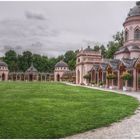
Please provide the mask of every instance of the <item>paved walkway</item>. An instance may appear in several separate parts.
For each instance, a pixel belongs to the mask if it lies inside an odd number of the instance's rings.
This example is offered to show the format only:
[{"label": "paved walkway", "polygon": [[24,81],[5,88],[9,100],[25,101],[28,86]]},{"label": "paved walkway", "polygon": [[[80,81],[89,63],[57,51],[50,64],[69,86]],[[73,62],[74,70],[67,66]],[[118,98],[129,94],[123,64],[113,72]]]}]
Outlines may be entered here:
[{"label": "paved walkway", "polygon": [[[91,130],[87,132],[82,133],[67,137],[65,138],[70,139],[104,139],[102,138],[107,139],[124,139],[122,138],[131,139],[129,138],[137,139],[139,138],[140,140],[140,108],[136,111],[135,115],[131,116],[130,118],[126,118],[120,122],[116,123],[114,123],[108,127],[104,127],[93,130]],[[120,94],[126,94],[130,96],[132,96],[136,98],[140,101],[140,93],[138,92],[127,92],[110,90],[114,92],[116,92]],[[102,90],[111,91],[107,89],[105,89],[97,88],[93,87],[87,87],[90,88]]]}]

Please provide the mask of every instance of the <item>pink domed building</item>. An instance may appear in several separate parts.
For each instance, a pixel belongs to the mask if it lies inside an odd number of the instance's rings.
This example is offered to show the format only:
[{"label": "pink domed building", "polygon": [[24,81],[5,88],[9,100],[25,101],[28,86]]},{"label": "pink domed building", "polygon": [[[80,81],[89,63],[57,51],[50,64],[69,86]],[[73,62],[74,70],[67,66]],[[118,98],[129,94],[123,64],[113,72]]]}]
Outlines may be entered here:
[{"label": "pink domed building", "polygon": [[93,66],[93,64],[98,64],[100,63],[102,58],[101,53],[102,52],[97,51],[97,52],[90,48],[90,47],[89,45],[86,49],[82,50],[81,49],[77,55],[76,66],[76,83],[79,84],[87,84],[87,80],[84,77],[91,69]]},{"label": "pink domed building", "polygon": [[114,56],[115,59],[130,58],[131,58],[131,59],[140,57],[140,2],[136,2],[136,6],[135,6],[131,9],[130,10],[126,19],[124,23],[123,22],[124,30],[124,43],[123,47],[120,48],[119,51],[116,52]]},{"label": "pink domed building", "polygon": [[[101,53],[92,51],[89,47],[85,50],[81,50],[77,55],[76,70],[76,83],[79,84],[87,84],[87,80],[83,78],[85,74],[89,74],[91,78],[90,82],[96,83],[96,85],[100,85],[100,83],[104,84],[104,86],[109,88],[109,87],[120,90],[124,89],[124,85],[128,90],[139,91],[140,91],[140,2],[136,2],[136,6],[130,9],[128,15],[123,24],[124,28],[124,43],[122,47],[115,53],[114,57],[115,58],[111,60],[107,60],[101,59]],[[122,78],[121,78],[124,72],[128,72],[131,76],[131,79],[124,82]],[[107,79],[107,75],[111,75],[109,74],[114,75],[115,78],[111,80]]]},{"label": "pink domed building", "polygon": [[0,81],[4,81],[8,80],[8,75],[9,73],[8,66],[5,62],[1,61],[0,62]]},{"label": "pink domed building", "polygon": [[54,73],[54,81],[62,81],[62,77],[65,72],[69,71],[68,64],[61,60],[60,62],[56,63]]}]

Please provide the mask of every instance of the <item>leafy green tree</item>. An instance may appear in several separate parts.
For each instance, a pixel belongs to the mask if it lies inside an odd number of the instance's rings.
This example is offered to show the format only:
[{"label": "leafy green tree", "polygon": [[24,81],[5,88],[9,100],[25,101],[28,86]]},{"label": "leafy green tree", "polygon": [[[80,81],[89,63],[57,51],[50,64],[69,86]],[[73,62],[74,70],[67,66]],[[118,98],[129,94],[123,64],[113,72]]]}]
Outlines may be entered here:
[{"label": "leafy green tree", "polygon": [[100,46],[99,45],[95,45],[93,50],[95,51],[99,51],[100,50]]},{"label": "leafy green tree", "polygon": [[107,53],[106,58],[113,58],[113,57],[115,53],[118,49],[119,48],[119,44],[113,41],[110,41],[107,46]]},{"label": "leafy green tree", "polygon": [[57,57],[57,61],[65,60],[64,59],[64,55],[60,55]]},{"label": "leafy green tree", "polygon": [[26,71],[30,66],[32,62],[32,53],[29,51],[25,51],[24,53],[23,51],[22,59],[24,67],[23,65],[23,71]]},{"label": "leafy green tree", "polygon": [[113,41],[109,41],[107,45],[106,59],[107,58],[113,58],[113,57],[115,53],[119,48],[123,46],[123,32],[118,32],[114,35],[113,36]]},{"label": "leafy green tree", "polygon": [[106,56],[106,49],[104,45],[102,45],[100,46],[101,54],[103,57],[104,59]]},{"label": "leafy green tree", "polygon": [[123,35],[123,31],[119,32],[118,32],[114,35],[113,36],[114,41],[118,43],[120,48],[121,47],[123,46],[123,39],[124,41]]},{"label": "leafy green tree", "polygon": [[76,61],[76,52],[75,52],[71,50],[67,51],[64,55],[64,60],[68,65],[70,70],[74,70],[75,69]]},{"label": "leafy green tree", "polygon": [[8,65],[9,70],[12,71],[17,71],[18,70],[17,59],[17,55],[15,51],[14,50],[10,50],[6,52],[5,55],[4,60]]},{"label": "leafy green tree", "polygon": [[56,64],[58,61],[55,57],[51,57],[53,58],[49,58],[48,67],[48,72],[53,72]]}]

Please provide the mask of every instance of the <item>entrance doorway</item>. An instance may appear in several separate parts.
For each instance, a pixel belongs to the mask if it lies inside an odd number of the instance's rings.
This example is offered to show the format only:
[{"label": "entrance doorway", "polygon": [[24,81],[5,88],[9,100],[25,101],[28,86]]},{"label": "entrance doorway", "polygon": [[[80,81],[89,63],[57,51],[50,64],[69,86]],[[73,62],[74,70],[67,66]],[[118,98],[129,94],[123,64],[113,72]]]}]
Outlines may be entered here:
[{"label": "entrance doorway", "polygon": [[3,72],[2,77],[2,81],[5,81],[5,74]]},{"label": "entrance doorway", "polygon": [[60,81],[60,76],[61,75],[57,74],[57,81]]},{"label": "entrance doorway", "polygon": [[33,81],[33,74],[30,74],[29,77],[29,81]]}]

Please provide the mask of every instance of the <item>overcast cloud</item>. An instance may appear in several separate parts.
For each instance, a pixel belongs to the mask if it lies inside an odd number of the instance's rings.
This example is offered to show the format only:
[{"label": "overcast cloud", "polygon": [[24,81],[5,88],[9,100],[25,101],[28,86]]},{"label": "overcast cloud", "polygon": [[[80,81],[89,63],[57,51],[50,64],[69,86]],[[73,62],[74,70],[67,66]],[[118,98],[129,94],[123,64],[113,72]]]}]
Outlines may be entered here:
[{"label": "overcast cloud", "polygon": [[112,39],[112,35],[118,31],[121,31],[123,28],[122,24],[127,16],[128,10],[135,5],[135,1],[127,2],[66,2],[32,2],[2,2],[1,0],[0,5],[0,56],[4,55],[5,52],[10,49],[13,49],[20,53],[23,51],[28,50],[32,51],[34,53],[38,53],[44,55],[53,56],[57,56],[64,53],[66,51],[71,49],[74,50],[80,49],[82,47],[86,47],[87,43],[85,42],[93,42],[92,44],[99,42],[105,44]]}]

